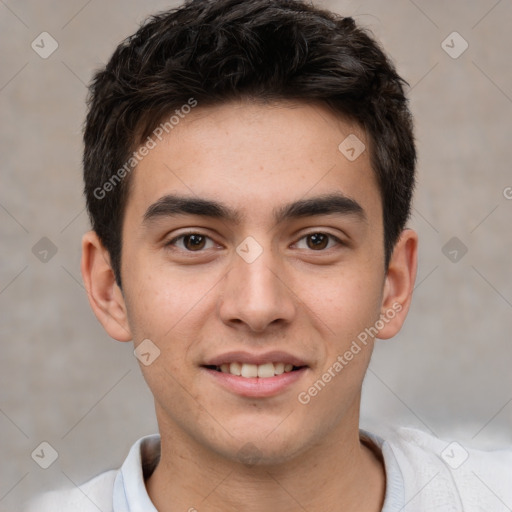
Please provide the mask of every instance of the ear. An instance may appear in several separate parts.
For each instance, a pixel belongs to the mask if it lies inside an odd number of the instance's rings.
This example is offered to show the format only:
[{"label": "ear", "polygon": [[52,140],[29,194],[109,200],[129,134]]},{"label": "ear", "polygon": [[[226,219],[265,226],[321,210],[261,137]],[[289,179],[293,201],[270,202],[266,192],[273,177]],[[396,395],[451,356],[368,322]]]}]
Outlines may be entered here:
[{"label": "ear", "polygon": [[385,280],[381,310],[381,317],[384,327],[379,330],[378,338],[383,339],[388,339],[394,336],[400,331],[409,310],[416,277],[417,265],[417,259],[418,237],[416,232],[411,229],[405,229],[402,233],[393,251],[389,264]]},{"label": "ear", "polygon": [[103,246],[97,235],[93,230],[83,235],[82,244],[82,254],[81,271],[91,308],[106,331],[111,337],[119,341],[130,341],[132,337],[128,322],[124,298],[121,290],[115,280],[114,273],[111,266],[109,253]]}]

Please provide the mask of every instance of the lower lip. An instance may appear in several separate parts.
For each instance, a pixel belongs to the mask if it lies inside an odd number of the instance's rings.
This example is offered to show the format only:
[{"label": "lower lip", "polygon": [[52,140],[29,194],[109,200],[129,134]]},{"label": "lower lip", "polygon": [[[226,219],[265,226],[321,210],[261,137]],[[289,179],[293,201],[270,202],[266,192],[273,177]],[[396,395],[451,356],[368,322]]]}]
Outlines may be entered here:
[{"label": "lower lip", "polygon": [[222,386],[232,392],[245,397],[270,397],[278,394],[302,378],[308,367],[304,367],[294,371],[286,372],[277,376],[265,378],[247,378],[226,373],[203,367],[206,372]]}]

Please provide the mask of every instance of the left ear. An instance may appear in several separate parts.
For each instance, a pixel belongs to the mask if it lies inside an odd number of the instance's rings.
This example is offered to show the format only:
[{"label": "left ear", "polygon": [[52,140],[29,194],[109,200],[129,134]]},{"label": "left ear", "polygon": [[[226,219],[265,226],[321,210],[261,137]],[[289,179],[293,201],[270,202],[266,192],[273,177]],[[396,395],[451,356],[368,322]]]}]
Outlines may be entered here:
[{"label": "left ear", "polygon": [[388,339],[396,335],[400,330],[406,318],[410,305],[416,277],[417,265],[417,259],[418,237],[416,232],[411,229],[405,229],[402,233],[393,251],[389,264],[385,280],[381,310],[381,318],[385,326],[379,332],[377,338],[384,339]]}]

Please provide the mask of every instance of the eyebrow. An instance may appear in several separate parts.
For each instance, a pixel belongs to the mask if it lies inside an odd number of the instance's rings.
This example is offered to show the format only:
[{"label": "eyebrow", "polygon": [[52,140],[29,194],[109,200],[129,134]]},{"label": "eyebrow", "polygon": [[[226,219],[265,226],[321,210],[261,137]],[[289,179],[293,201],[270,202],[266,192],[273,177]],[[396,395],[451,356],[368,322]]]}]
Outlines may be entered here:
[{"label": "eyebrow", "polygon": [[[175,195],[171,194],[162,197],[148,207],[142,219],[145,224],[162,217],[169,217],[181,215],[195,215],[213,218],[239,224],[243,216],[238,212],[216,201],[201,198]],[[333,193],[295,201],[279,208],[273,212],[274,220],[276,224],[289,220],[305,217],[333,214],[347,216],[354,216],[362,221],[366,221],[367,217],[365,211],[357,201],[340,193]]]}]

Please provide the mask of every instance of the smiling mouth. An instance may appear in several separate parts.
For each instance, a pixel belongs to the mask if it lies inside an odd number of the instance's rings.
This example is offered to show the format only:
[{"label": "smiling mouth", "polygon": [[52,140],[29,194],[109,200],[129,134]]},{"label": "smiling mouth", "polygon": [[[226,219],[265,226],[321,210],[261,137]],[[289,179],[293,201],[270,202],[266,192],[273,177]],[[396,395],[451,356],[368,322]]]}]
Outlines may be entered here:
[{"label": "smiling mouth", "polygon": [[255,364],[233,362],[231,363],[225,363],[219,366],[213,365],[206,365],[205,368],[219,372],[247,378],[268,378],[277,376],[299,370],[307,366],[295,366],[289,363],[275,362],[277,363],[267,363],[259,365]]}]

